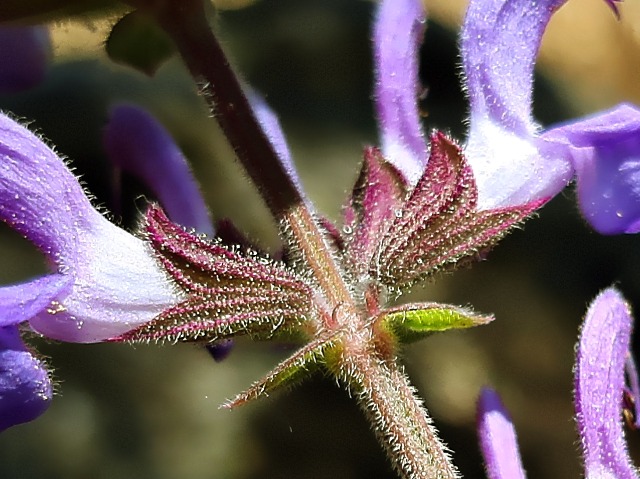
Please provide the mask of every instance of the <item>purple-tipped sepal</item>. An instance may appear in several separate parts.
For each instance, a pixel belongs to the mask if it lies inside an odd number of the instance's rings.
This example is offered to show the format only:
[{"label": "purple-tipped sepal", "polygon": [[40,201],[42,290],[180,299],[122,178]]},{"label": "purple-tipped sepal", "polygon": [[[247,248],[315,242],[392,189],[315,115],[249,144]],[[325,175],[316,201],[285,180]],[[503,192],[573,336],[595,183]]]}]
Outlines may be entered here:
[{"label": "purple-tipped sepal", "polygon": [[408,194],[401,207],[395,210],[392,223],[380,240],[370,266],[370,273],[391,289],[402,289],[430,276],[437,271],[455,267],[467,261],[480,258],[514,226],[518,224],[543,204],[547,199],[541,199],[512,207],[504,207],[481,211],[477,205],[477,190],[473,173],[460,148],[442,133],[437,132],[432,135],[429,161],[422,176],[413,190]]}]

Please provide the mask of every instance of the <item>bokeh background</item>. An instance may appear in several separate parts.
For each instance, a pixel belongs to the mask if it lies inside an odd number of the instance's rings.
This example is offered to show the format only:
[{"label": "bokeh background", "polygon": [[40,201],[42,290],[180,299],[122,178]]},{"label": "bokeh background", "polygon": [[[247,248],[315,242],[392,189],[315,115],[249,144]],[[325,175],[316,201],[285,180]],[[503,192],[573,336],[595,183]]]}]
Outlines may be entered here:
[{"label": "bokeh background", "polygon": [[[14,427],[0,435],[0,477],[8,479],[46,478],[227,479],[371,479],[396,477],[354,402],[330,380],[320,377],[230,413],[217,406],[255,380],[292,351],[290,346],[240,341],[229,359],[217,364],[198,346],[65,345],[33,336],[28,341],[47,357],[57,382],[57,394],[49,411],[34,423]],[[633,236],[605,237],[594,233],[579,216],[571,187],[492,251],[487,261],[415,289],[410,297],[472,306],[478,311],[496,313],[497,322],[474,330],[437,335],[407,348],[404,361],[465,478],[485,478],[476,442],[474,412],[478,390],[487,383],[498,389],[513,416],[529,478],[582,477],[572,406],[572,373],[575,341],[587,303],[602,289],[615,283],[640,312],[640,238]],[[280,116],[304,184],[319,210],[339,223],[341,204],[356,175],[363,145],[376,144],[376,127],[371,97],[372,69],[370,34],[374,3],[360,0],[263,0],[239,3],[228,0],[211,21],[242,77],[261,92]],[[103,155],[100,136],[110,105],[124,100],[146,106],[169,128],[190,160],[215,219],[230,218],[258,244],[272,251],[278,248],[278,231],[244,175],[177,58],[169,61],[152,78],[107,60],[103,42],[119,12],[105,16],[87,16],[51,24],[55,59],[44,84],[30,92],[0,97],[0,107],[26,119],[69,159],[99,203],[110,209],[126,228],[133,228],[149,194],[131,178],[122,177],[122,191],[118,191],[113,171]],[[536,79],[534,113],[546,125],[613,106],[620,101],[640,102],[640,3],[629,1],[621,5],[619,22],[601,0],[574,0],[557,12],[546,35]],[[466,104],[460,85],[457,34],[466,2],[449,0],[427,0],[430,18],[422,55],[421,79],[428,88],[425,128],[442,128],[463,139]],[[11,283],[45,271],[44,261],[31,245],[4,228],[0,237],[0,282]],[[640,462],[640,433],[627,431],[633,455]]]}]

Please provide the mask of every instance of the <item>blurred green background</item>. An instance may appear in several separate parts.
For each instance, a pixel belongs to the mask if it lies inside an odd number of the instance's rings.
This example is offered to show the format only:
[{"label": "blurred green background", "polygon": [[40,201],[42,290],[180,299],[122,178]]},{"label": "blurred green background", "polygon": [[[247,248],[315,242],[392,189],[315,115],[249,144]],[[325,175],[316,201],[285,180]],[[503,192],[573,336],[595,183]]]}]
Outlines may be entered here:
[{"label": "blurred green background", "polygon": [[[290,346],[241,341],[228,359],[216,365],[204,350],[190,346],[73,345],[30,336],[29,342],[47,357],[56,379],[58,392],[48,413],[33,423],[12,428],[0,435],[0,478],[281,479],[371,479],[396,477],[354,402],[329,379],[319,377],[293,390],[231,412],[218,410],[218,405],[250,384],[292,351]],[[481,385],[491,384],[500,392],[515,421],[528,477],[582,477],[572,411],[572,369],[578,329],[587,304],[601,289],[615,283],[640,311],[640,239],[634,236],[604,237],[593,232],[580,217],[570,188],[491,252],[489,260],[416,289],[407,300],[427,299],[472,306],[479,312],[494,312],[498,321],[475,330],[437,335],[406,349],[405,364],[465,478],[485,477],[476,443],[473,407]],[[339,223],[341,205],[356,176],[363,145],[377,143],[372,97],[370,28],[375,4],[359,0],[261,0],[242,9],[219,11],[214,18],[216,31],[242,77],[265,95],[280,116],[305,187],[320,211]],[[99,203],[114,211],[124,226],[133,228],[149,194],[131,178],[123,178],[123,194],[115,192],[112,170],[103,155],[100,136],[110,105],[121,100],[145,105],[170,129],[191,162],[215,219],[228,217],[260,245],[272,251],[278,248],[276,229],[261,201],[252,189],[177,59],[169,60],[152,79],[106,60],[101,45],[115,15],[54,24],[55,60],[46,83],[32,92],[0,97],[0,107],[25,118],[67,157]],[[640,50],[636,26],[640,8],[622,6],[623,21],[617,22],[601,1],[584,1],[580,9],[563,8],[549,33],[536,82],[534,111],[542,124],[551,124],[624,101],[640,101]],[[464,2],[428,1],[432,15],[422,51],[421,79],[428,88],[426,129],[439,127],[463,139],[466,104],[460,87],[456,30]],[[44,261],[29,244],[4,228],[0,240],[3,261],[0,280],[8,284],[44,271]],[[640,461],[640,441],[635,431],[627,432],[634,456]],[[585,47],[585,32],[599,47]]]}]

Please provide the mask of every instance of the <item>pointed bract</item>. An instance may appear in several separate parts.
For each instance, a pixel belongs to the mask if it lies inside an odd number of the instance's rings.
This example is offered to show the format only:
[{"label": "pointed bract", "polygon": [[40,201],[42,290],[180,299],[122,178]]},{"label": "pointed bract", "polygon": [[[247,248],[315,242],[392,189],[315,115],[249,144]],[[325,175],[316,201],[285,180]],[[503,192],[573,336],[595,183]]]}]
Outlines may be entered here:
[{"label": "pointed bract", "polygon": [[464,329],[487,324],[493,320],[493,316],[481,316],[467,309],[451,305],[436,303],[413,303],[382,310],[375,320],[378,325],[386,330],[391,332],[403,343],[418,340],[436,332],[446,331],[452,329]]},{"label": "pointed bract", "polygon": [[381,237],[385,234],[400,210],[406,191],[406,184],[397,170],[383,158],[379,150],[368,147],[365,151],[361,172],[354,186],[350,201],[350,210],[352,217],[350,222],[345,222],[345,230],[350,232],[347,236],[345,256],[350,262],[350,266],[358,276],[365,274]]},{"label": "pointed bract", "polygon": [[324,334],[314,339],[277,366],[266,376],[252,385],[249,389],[227,402],[222,407],[230,409],[243,405],[252,400],[267,396],[271,393],[283,387],[290,387],[311,375],[323,360],[326,351],[335,346],[335,340],[338,335],[337,331],[329,334]]},{"label": "pointed bract", "polygon": [[476,187],[472,171],[458,147],[442,133],[435,133],[431,140],[431,155],[425,172],[397,215],[392,225],[382,239],[370,267],[371,274],[393,290],[400,290],[428,277],[438,270],[456,267],[462,262],[476,258],[490,248],[513,227],[542,205],[544,199],[515,207],[478,211]]}]

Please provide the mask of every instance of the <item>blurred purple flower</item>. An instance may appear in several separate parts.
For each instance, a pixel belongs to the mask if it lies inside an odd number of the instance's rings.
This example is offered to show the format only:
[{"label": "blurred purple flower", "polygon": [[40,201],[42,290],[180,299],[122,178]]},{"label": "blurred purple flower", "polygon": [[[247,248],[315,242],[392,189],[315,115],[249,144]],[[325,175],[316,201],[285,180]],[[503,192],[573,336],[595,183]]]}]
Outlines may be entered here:
[{"label": "blurred purple flower", "polygon": [[[576,418],[583,452],[586,478],[638,479],[640,476],[631,463],[626,447],[622,420],[624,403],[623,394],[633,392],[625,385],[625,365],[630,355],[629,349],[633,320],[628,306],[619,292],[613,288],[609,288],[596,297],[587,311],[578,344],[575,372],[575,398]],[[482,451],[486,465],[489,479],[524,479],[514,430],[507,413],[495,392],[487,389],[482,392],[478,405],[478,429]],[[629,382],[633,384],[638,378],[630,377]],[[632,398],[637,402],[640,398]]]},{"label": "blurred purple flower", "polygon": [[478,401],[478,410],[477,425],[481,451],[485,461],[488,479],[522,479],[526,477],[520,458],[516,438],[516,433],[508,413],[497,393],[489,388],[483,388]]},{"label": "blurred purple flower", "polygon": [[206,205],[184,156],[167,131],[158,121],[142,108],[127,104],[120,104],[112,108],[109,121],[104,131],[103,140],[105,150],[112,163],[126,172],[138,177],[156,196],[171,220],[187,228],[194,228],[197,232],[213,237],[214,229]]},{"label": "blurred purple flower", "polygon": [[13,93],[32,88],[42,82],[47,72],[52,52],[48,28],[41,26],[2,26],[0,30],[0,93]]},{"label": "blurred purple flower", "polygon": [[[577,181],[579,203],[584,216],[596,230],[604,234],[633,233],[640,231],[640,114],[636,107],[624,104],[598,115],[542,130],[532,117],[531,106],[534,64],[543,33],[552,15],[567,0],[471,0],[461,34],[462,59],[466,79],[465,86],[470,102],[470,119],[465,154],[472,167],[479,191],[478,204],[480,210],[522,204],[556,195],[575,177]],[[424,169],[428,156],[416,100],[419,90],[417,54],[425,26],[425,13],[420,0],[387,0],[381,4],[375,32],[376,63],[377,67],[376,97],[384,157],[400,170],[411,184],[415,184]]]}]

